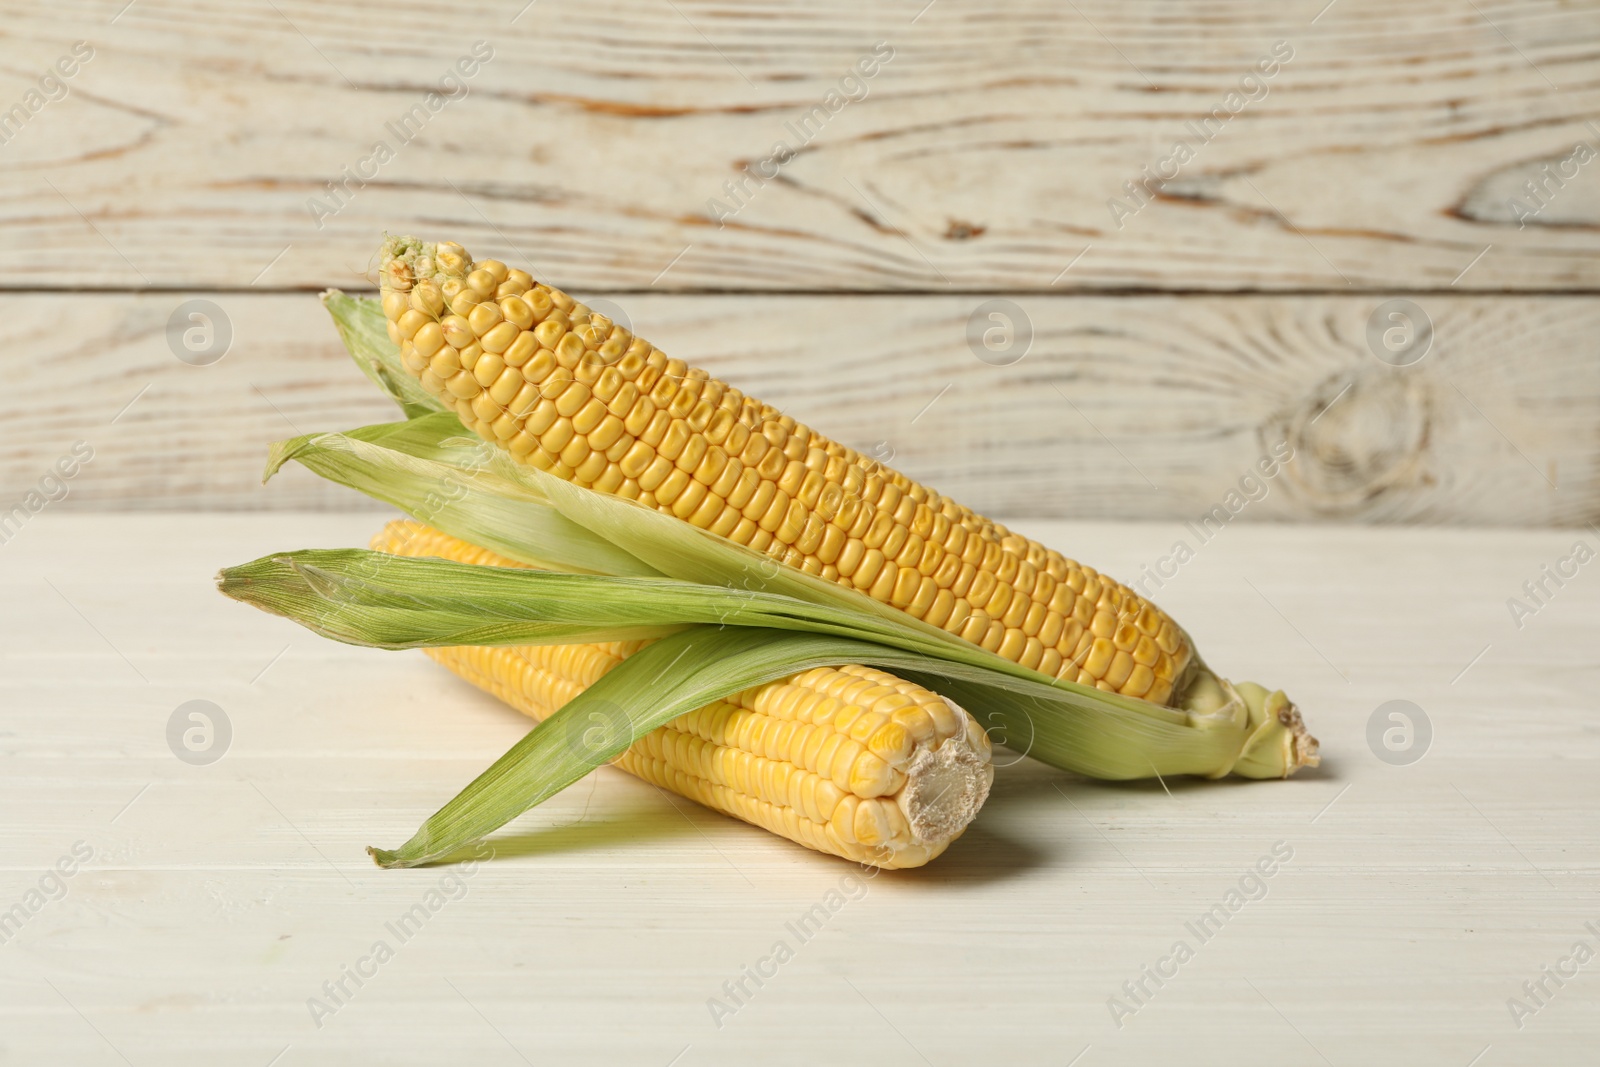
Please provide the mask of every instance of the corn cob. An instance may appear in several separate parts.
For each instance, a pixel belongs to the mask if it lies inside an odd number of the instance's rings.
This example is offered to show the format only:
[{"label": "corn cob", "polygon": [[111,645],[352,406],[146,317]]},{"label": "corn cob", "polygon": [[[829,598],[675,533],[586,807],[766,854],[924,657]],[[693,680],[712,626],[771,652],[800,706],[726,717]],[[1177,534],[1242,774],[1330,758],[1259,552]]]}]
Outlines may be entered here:
[{"label": "corn cob", "polygon": [[[930,861],[964,830],[986,798],[993,775],[988,738],[971,716],[954,704],[921,687],[872,668],[847,666],[815,669],[733,695],[677,719],[637,740],[614,764],[647,781],[821,852],[886,868],[916,867]],[[543,720],[643,645],[644,641],[543,646],[427,648],[427,654],[459,676],[537,720]],[[430,556],[481,565],[515,567],[523,565],[415,522],[390,522],[372,541],[373,549],[395,555]]]},{"label": "corn cob", "polygon": [[[564,293],[496,260],[474,262],[461,246],[390,237],[382,249],[382,307],[405,366],[467,426],[527,464],[585,487],[637,501],[907,612],[1029,669],[1157,704],[1208,712],[1227,696],[1225,688],[1201,663],[1187,634],[1155,605],[1120,583],[1015,533],[675,359]],[[1285,697],[1274,703],[1286,734],[1283,774],[1316,760],[1316,744]]]}]

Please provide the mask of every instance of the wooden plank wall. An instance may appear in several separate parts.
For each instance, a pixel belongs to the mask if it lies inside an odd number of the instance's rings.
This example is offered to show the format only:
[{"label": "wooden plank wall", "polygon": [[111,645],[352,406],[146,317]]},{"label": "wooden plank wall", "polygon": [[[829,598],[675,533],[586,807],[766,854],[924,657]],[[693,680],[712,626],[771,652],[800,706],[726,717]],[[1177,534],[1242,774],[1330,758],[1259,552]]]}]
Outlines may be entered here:
[{"label": "wooden plank wall", "polygon": [[[513,0],[451,9],[393,2],[233,4],[156,0],[27,4],[0,2],[0,298],[8,388],[0,393],[0,509],[21,498],[78,439],[96,448],[59,507],[245,509],[350,506],[351,496],[303,476],[257,485],[265,443],[291,433],[386,417],[386,406],[345,362],[312,292],[371,287],[371,254],[384,230],[459,240],[476,254],[523,262],[567,290],[616,302],[641,334],[989,513],[1189,519],[1222,499],[1265,449],[1287,440],[1297,456],[1244,518],[1573,525],[1600,519],[1600,255],[1600,4],[1585,1],[1323,0],[1268,5],[1240,0],[814,3]],[[232,340],[220,362],[194,367],[173,355],[167,320],[192,298],[215,303]],[[996,354],[974,343],[996,299],[1027,344]]]}]

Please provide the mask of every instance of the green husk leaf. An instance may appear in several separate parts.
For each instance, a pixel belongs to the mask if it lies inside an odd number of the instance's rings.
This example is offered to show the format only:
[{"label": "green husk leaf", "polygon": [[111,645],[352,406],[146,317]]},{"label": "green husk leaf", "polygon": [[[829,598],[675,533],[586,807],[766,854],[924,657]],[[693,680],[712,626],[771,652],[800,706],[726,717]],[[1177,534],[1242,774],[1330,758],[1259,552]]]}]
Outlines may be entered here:
[{"label": "green husk leaf", "polygon": [[[473,566],[445,560],[401,557],[362,549],[332,549],[274,554],[218,573],[219,590],[231,598],[296,621],[324,637],[350,644],[389,649],[458,645],[524,645],[627,640],[661,637],[681,630],[690,619],[679,621],[668,613],[637,610],[642,597],[671,594],[654,586],[682,585],[661,579],[610,578]],[[496,582],[500,575],[539,576],[528,596],[512,598],[497,595]],[[598,581],[607,587],[598,591],[590,583]]]},{"label": "green husk leaf", "polygon": [[[382,867],[409,867],[438,860],[476,841],[570,785],[657,727],[719,698],[814,667],[850,663],[872,664],[931,686],[966,707],[986,708],[992,730],[998,725],[1003,742],[1029,755],[1029,748],[1072,752],[1081,746],[1126,754],[1169,739],[1154,722],[1085,706],[1083,716],[1061,716],[1061,704],[1076,695],[1051,693],[1049,687],[902,650],[830,635],[736,627],[696,626],[652,644],[618,665],[535,728],[428,820],[397,850],[368,849]],[[1184,745],[1181,755],[1225,759],[1227,740],[1217,735]],[[1147,777],[1153,770],[1114,756],[1104,769],[1123,771],[1106,777]],[[1169,767],[1167,774],[1196,770]]]},{"label": "green husk leaf", "polygon": [[577,526],[543,501],[541,493],[505,478],[485,462],[490,446],[465,432],[453,414],[435,413],[404,422],[379,424],[341,433],[316,433],[274,443],[263,477],[268,480],[291,459],[323,477],[398,507],[414,517],[455,536],[530,565],[573,572],[647,576],[658,572],[625,551]]},{"label": "green husk leaf", "polygon": [[269,557],[222,572],[218,579],[225,594],[292,619],[338,641],[388,648],[621,640],[705,625],[762,630],[772,638],[804,632],[856,641],[864,662],[919,675],[915,680],[962,703],[999,741],[1052,765],[1098,778],[1124,779],[1173,774],[1214,774],[1231,766],[1254,728],[1242,708],[1203,717],[1033,673],[966,642],[953,646],[929,639],[908,617],[883,618],[854,606],[819,605],[779,594],[662,579],[611,578],[481,566],[345,549],[308,550]]},{"label": "green husk leaf", "polygon": [[378,299],[352,297],[335,288],[321,294],[322,303],[332,318],[352,359],[368,378],[395,401],[408,418],[449,410],[438,399],[427,392],[416,378],[408,373],[400,361],[399,351],[387,334],[387,323]]},{"label": "green husk leaf", "polygon": [[[292,458],[325,477],[401,507],[412,516],[459,538],[544,569],[626,576],[666,576],[686,582],[772,593],[873,618],[888,626],[916,631],[933,647],[943,646],[953,655],[975,655],[1020,677],[1039,678],[1037,674],[869,597],[805,573],[666,514],[628,500],[587,490],[519,463],[462,429],[453,415],[434,415],[404,422],[374,425],[340,433],[313,434],[273,444],[267,477]],[[517,516],[504,515],[506,500],[518,502]],[[1129,705],[1169,712],[1146,702],[1128,700]],[[443,490],[460,499],[441,507]],[[613,555],[602,558],[597,545]]]},{"label": "green husk leaf", "polygon": [[[335,480],[395,504],[448,533],[535,566],[594,574],[663,576],[704,586],[767,593],[847,613],[874,641],[982,671],[989,696],[970,705],[982,724],[1043,762],[1097,778],[1124,779],[1173,774],[1221,775],[1231,770],[1254,777],[1271,773],[1272,761],[1246,758],[1273,740],[1262,732],[1261,700],[1223,699],[1203,708],[1169,708],[1038,674],[860,594],[799,571],[673,517],[622,499],[588,491],[513,461],[475,438],[465,438],[453,416],[436,415],[337,434],[314,435],[275,445],[271,471],[290,457]],[[382,630],[367,631],[318,610],[316,625],[338,629],[342,641],[385,644],[482,643],[447,639],[448,630],[423,628],[420,616],[387,618]],[[455,487],[452,502],[438,507],[436,485]],[[597,630],[588,640],[622,639]],[[1020,695],[1001,699],[992,694],[1003,690]],[[604,549],[616,558],[597,558]],[[473,610],[494,611],[488,603]]]},{"label": "green husk leaf", "polygon": [[[479,565],[434,558],[402,557],[364,549],[312,549],[275,554],[219,572],[219,588],[228,596],[295,620],[337,639],[387,649],[468,645],[516,645],[626,639],[615,634],[626,626],[723,625],[809,631],[876,641],[935,657],[948,657],[1037,684],[1043,678],[966,642],[953,646],[895,618],[880,618],[855,606],[815,604],[786,595],[660,578],[597,576]],[[1184,713],[1165,709],[1176,722]]]},{"label": "green husk leaf", "polygon": [[424,822],[411,839],[396,850],[368,849],[380,867],[411,867],[441,859],[463,846],[475,842],[613,758],[644,734],[717,698],[818,666],[869,661],[872,645],[828,636],[737,628],[696,627],[650,645],[621,663],[528,733],[488,769]]}]

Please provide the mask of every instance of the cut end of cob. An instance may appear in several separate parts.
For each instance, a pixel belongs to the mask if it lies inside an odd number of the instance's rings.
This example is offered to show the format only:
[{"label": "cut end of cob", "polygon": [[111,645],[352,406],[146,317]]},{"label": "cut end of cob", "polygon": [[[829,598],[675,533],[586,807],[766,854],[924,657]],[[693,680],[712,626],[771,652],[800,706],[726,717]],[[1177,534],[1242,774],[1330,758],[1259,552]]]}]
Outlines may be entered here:
[{"label": "cut end of cob", "polygon": [[[993,776],[988,738],[980,729],[971,729],[965,744],[944,744],[937,748],[922,748],[906,768],[907,781],[896,801],[904,813],[913,834],[920,840],[943,845],[957,837],[976,816],[991,789]],[[948,698],[941,698],[958,721],[973,722],[967,712]]]}]

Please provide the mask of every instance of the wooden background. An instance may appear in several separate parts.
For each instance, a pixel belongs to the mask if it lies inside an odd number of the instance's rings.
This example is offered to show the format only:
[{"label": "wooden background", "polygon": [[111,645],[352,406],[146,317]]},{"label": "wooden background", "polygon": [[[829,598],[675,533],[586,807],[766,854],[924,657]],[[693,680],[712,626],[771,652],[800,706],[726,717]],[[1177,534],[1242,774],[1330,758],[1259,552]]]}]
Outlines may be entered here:
[{"label": "wooden background", "polygon": [[[1600,150],[1600,0],[589,0],[488,0],[468,5],[290,0],[0,0],[0,517],[81,441],[93,453],[57,501],[0,542],[0,900],[2,917],[78,839],[96,860],[0,948],[0,1063],[304,1065],[589,1063],[644,1067],[769,1063],[1510,1067],[1593,1062],[1600,986],[1591,964],[1527,1021],[1506,1007],[1580,938],[1597,945],[1600,590],[1587,565],[1519,618],[1506,607],[1600,525],[1600,157],[1586,161],[1526,220],[1510,203],[1583,145]],[[882,878],[723,1030],[703,1004],[851,868],[603,769],[505,828],[470,891],[323,1029],[305,1005],[446,871],[380,872],[360,850],[397,841],[526,731],[526,721],[413,654],[348,649],[215,595],[214,570],[281,548],[359,544],[383,521],[365,500],[292,468],[263,489],[258,477],[271,440],[394,417],[347,359],[314,294],[327,285],[361,291],[384,231],[459,241],[623,312],[643,336],[1026,532],[1132,581],[1280,442],[1297,458],[1158,595],[1220,668],[1287,688],[1324,744],[1325,764],[1286,783],[1091,783],[1023,759],[1002,771],[980,821],[935,865]],[[1295,863],[1126,1028],[1108,1018],[1107,1003],[1281,838]],[[1282,41],[1294,55],[1153,200],[1117,225],[1108,206]],[[708,206],[881,42],[894,58],[723,226]],[[178,761],[164,736],[175,709],[194,698],[217,702],[234,727],[226,757],[207,767]],[[1381,361],[1368,338],[1375,311],[1401,298],[1433,324],[1432,347],[1412,366]],[[976,312],[996,298],[1015,304],[1033,342],[1015,362],[980,360],[966,339]],[[210,366],[180,361],[167,326],[191,300],[211,301],[232,343]],[[405,145],[389,131],[480,40],[494,57]],[[1411,701],[1433,726],[1418,763],[1397,766],[1372,739],[1393,700]],[[322,225],[307,206],[384,139],[395,154]],[[95,49],[54,102],[27,95],[78,39]]]},{"label": "wooden background", "polygon": [[[321,287],[371,288],[370,261],[383,231],[413,232],[521,263],[571,292],[613,300],[643,335],[985,511],[1036,516],[1190,518],[1217,502],[1268,445],[1287,438],[1300,457],[1245,518],[1580,525],[1600,517],[1600,360],[1596,360],[1600,159],[1583,164],[1526,220],[1509,206],[1526,182],[1600,139],[1600,7],[1593,2],[1413,0],[926,3],[509,0],[457,9],[380,2],[206,4],[176,0],[0,4],[0,107],[18,103],[76,39],[95,54],[0,150],[0,313],[7,324],[0,502],[19,497],[79,438],[97,449],[63,507],[135,509],[346,508],[350,495],[304,478],[260,489],[256,476],[269,440],[386,416],[388,408],[347,364],[312,294]],[[174,359],[164,327],[178,305],[198,296],[221,307],[234,337],[222,361],[200,368]],[[1429,354],[1403,369],[1377,360],[1366,338],[1374,309],[1396,296],[1411,300],[1435,326]],[[996,296],[1015,302],[1034,329],[1027,356],[1005,367],[979,361],[965,339],[974,309]],[[494,56],[405,144],[391,130],[478,41]],[[1137,213],[1116,219],[1107,204],[1182,137],[1197,145],[1194,158]],[[894,55],[805,145],[789,131],[882,42]],[[783,139],[800,150],[722,226],[706,203]],[[1219,107],[1272,49],[1293,55],[1205,145],[1185,128]],[[307,206],[382,141],[394,154],[331,215]]]}]

